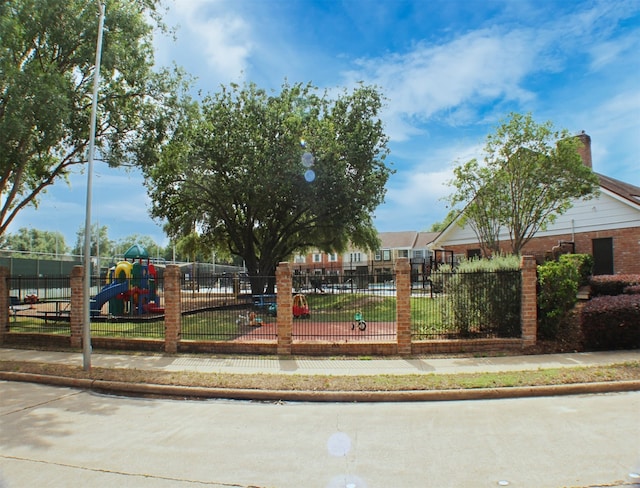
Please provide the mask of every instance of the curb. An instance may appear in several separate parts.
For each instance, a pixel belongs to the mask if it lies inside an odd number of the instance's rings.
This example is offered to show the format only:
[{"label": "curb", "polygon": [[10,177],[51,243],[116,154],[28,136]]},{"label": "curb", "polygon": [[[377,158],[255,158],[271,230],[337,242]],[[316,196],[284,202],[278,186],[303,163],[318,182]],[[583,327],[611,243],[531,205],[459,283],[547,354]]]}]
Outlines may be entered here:
[{"label": "curb", "polygon": [[444,390],[378,391],[304,391],[243,389],[196,387],[122,382],[116,381],[98,380],[16,372],[0,372],[0,380],[33,383],[82,389],[102,393],[127,396],[158,397],[172,399],[218,399],[275,402],[283,401],[298,402],[413,402],[479,400],[588,394],[640,391],[640,380],[520,387]]}]

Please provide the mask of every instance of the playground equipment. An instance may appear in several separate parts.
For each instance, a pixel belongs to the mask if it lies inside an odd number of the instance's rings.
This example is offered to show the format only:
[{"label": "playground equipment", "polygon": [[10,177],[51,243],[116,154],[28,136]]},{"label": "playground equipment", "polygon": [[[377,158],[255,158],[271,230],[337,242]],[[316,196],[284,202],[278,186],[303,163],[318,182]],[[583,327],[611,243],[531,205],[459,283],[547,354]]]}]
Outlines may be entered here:
[{"label": "playground equipment", "polygon": [[359,311],[354,314],[354,321],[352,324],[351,329],[354,330],[357,326],[359,330],[363,331],[365,330],[367,325],[362,314],[363,313]]},{"label": "playground equipment", "polygon": [[[310,318],[310,308],[306,296],[303,294],[296,294],[293,298],[292,312],[294,318]],[[269,315],[273,316],[277,316],[277,302],[269,303],[267,310]]]},{"label": "playground equipment", "polygon": [[136,244],[130,248],[124,255],[124,260],[117,263],[114,267],[110,268],[106,279],[107,283],[97,295],[91,299],[91,315],[98,315],[105,303],[109,302],[109,314],[117,316],[128,315],[141,315],[147,313],[164,313],[164,309],[160,305],[160,300],[156,290],[157,272],[154,266],[150,263],[149,256],[145,248]]},{"label": "playground equipment", "polygon": [[301,294],[296,294],[293,298],[293,314],[294,318],[310,318],[310,311],[308,303],[305,295]]}]

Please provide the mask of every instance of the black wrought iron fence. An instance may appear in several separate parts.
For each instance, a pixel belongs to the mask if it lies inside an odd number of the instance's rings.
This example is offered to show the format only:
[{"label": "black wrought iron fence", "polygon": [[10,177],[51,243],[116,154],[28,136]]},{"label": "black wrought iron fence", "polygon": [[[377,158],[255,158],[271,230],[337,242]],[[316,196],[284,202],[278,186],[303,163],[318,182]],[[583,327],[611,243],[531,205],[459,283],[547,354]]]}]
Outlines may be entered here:
[{"label": "black wrought iron fence", "polygon": [[[305,341],[390,341],[396,339],[396,290],[394,282],[376,283],[373,275],[360,275],[351,279],[326,283],[308,293],[299,294],[299,300],[294,296],[293,310],[294,322],[292,332],[292,340]],[[301,313],[300,301],[307,307],[307,313]]]},{"label": "black wrought iron fence", "polygon": [[9,313],[9,327],[12,332],[29,332],[59,334],[70,334],[69,320],[71,291],[70,278],[63,276],[11,276],[8,280],[10,302]]},{"label": "black wrought iron fence", "polygon": [[411,301],[412,334],[413,340],[502,337],[514,338],[521,336],[520,317],[521,289],[521,271],[475,272],[436,272],[432,273],[429,293],[413,294]]},{"label": "black wrought iron fence", "polygon": [[[198,287],[186,277],[182,277],[181,290],[182,315],[181,338],[187,340],[252,341],[259,340],[275,341],[277,337],[275,280],[274,276],[259,276],[250,278],[246,275],[225,273],[198,277]],[[252,285],[258,293],[251,293]]]},{"label": "black wrought iron fence", "polygon": [[128,278],[115,278],[99,281],[92,281],[91,304],[91,332],[94,337],[114,337],[164,339],[164,301],[166,297],[164,289],[164,278],[160,275],[153,276],[144,275]]}]

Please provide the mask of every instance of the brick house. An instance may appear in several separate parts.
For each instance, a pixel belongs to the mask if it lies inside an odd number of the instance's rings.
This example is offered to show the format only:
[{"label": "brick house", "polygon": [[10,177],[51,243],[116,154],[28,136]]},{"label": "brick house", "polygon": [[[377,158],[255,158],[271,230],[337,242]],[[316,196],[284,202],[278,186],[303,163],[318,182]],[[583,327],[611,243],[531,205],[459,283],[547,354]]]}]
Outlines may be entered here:
[{"label": "brick house", "polygon": [[[629,273],[640,274],[640,188],[604,175],[596,173],[599,179],[599,195],[589,200],[575,199],[571,208],[543,231],[538,232],[524,247],[523,254],[534,255],[539,262],[561,251],[590,254],[594,257],[594,274],[614,274]],[[459,226],[460,216],[437,236],[430,246],[431,248],[452,251],[457,258],[475,256],[479,254],[479,245],[476,235],[468,225]],[[583,144],[580,152],[584,163],[592,168],[591,149],[591,138],[583,132],[579,137]],[[506,252],[509,248],[509,234],[505,232],[499,236]]]}]

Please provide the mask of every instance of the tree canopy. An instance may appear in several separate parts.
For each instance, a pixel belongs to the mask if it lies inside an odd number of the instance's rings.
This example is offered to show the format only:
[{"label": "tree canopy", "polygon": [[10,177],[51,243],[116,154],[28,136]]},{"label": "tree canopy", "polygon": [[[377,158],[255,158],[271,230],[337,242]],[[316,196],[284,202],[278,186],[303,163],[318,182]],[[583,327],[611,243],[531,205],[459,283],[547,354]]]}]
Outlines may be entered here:
[{"label": "tree canopy", "polygon": [[[0,2],[0,146],[0,236],[4,233],[19,211],[27,205],[37,205],[39,195],[55,182],[66,177],[72,167],[85,162],[89,136],[89,124],[99,16],[98,2],[79,0],[21,0]],[[114,166],[143,158],[153,152],[148,149],[161,140],[181,79],[177,74],[153,71],[152,33],[155,26],[162,28],[157,7],[159,0],[109,0],[106,5],[96,136],[96,145],[102,158]]]},{"label": "tree canopy", "polygon": [[340,252],[350,243],[365,248],[377,248],[378,240],[372,220],[373,211],[383,201],[386,183],[392,170],[384,164],[388,153],[387,139],[378,115],[382,102],[381,96],[374,88],[360,85],[351,92],[343,91],[333,99],[309,85],[284,83],[280,92],[270,94],[252,84],[231,85],[204,99],[200,107],[185,118],[159,156],[156,163],[144,167],[149,192],[153,202],[152,215],[168,220],[166,228],[173,237],[185,236],[196,229],[205,242],[243,258],[251,276],[274,275],[276,265],[293,254],[313,247],[329,252]]},{"label": "tree canopy", "polygon": [[21,227],[16,233],[10,234],[5,234],[2,239],[2,248],[5,250],[19,251],[17,252],[42,253],[56,255],[66,254],[69,250],[64,238],[63,234],[59,232],[43,231],[37,229]]},{"label": "tree canopy", "polygon": [[454,179],[449,183],[455,188],[449,200],[454,205],[466,204],[461,224],[467,223],[475,232],[484,255],[500,253],[500,233],[504,230],[508,231],[512,253],[518,254],[530,239],[570,208],[574,198],[590,198],[598,188],[598,179],[591,169],[583,163],[578,150],[582,143],[565,129],[557,131],[551,122],[537,124],[530,114],[523,115],[512,113],[487,139],[484,151],[485,155],[483,165],[474,159],[456,167],[454,171]]}]

